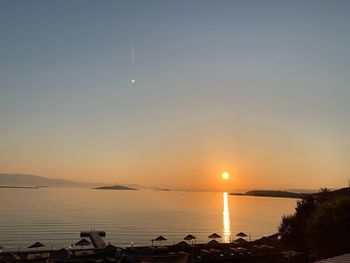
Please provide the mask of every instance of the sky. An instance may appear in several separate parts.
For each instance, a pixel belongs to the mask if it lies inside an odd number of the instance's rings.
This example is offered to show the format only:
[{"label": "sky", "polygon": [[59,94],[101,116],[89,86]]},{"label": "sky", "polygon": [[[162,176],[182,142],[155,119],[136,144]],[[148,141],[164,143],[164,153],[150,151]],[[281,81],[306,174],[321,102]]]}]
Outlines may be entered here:
[{"label": "sky", "polygon": [[[87,0],[37,1],[0,0],[0,173],[23,173],[88,182],[115,183],[129,183],[170,188],[223,190],[228,189],[269,189],[337,187],[347,186],[350,175],[350,70],[350,1],[250,1],[206,1],[170,0],[91,1]],[[223,181],[220,176],[224,170],[230,173],[230,180]],[[130,56],[134,49],[134,64]]]}]

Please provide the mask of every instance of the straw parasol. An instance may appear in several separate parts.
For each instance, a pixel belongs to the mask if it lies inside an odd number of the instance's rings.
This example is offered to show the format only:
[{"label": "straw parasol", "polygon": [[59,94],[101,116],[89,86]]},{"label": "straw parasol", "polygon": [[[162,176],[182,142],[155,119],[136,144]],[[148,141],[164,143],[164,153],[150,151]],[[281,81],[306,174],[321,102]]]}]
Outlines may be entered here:
[{"label": "straw parasol", "polygon": [[82,250],[83,246],[87,246],[91,244],[91,242],[89,242],[89,241],[85,239],[82,239],[76,243],[75,242],[75,246],[80,246]]},{"label": "straw parasol", "polygon": [[236,234],[236,236],[243,238],[249,236],[243,232],[239,232],[241,233]]},{"label": "straw parasol", "polygon": [[216,233],[214,233],[210,235],[207,237],[211,239],[221,238],[221,236]]},{"label": "straw parasol", "polygon": [[188,241],[190,240],[192,244],[192,249],[191,256],[193,262],[193,253],[194,255],[193,247],[194,239],[195,241],[196,237],[190,234],[188,235],[185,237],[184,236],[184,240]]},{"label": "straw parasol", "polygon": [[161,242],[164,241],[168,240],[162,236],[159,236],[155,239],[153,240],[158,241],[160,242],[160,246],[161,246]]},{"label": "straw parasol", "polygon": [[41,247],[45,247],[45,245],[40,242],[35,242],[35,243],[28,247],[29,248],[36,248],[36,252],[38,253],[38,249]]},{"label": "straw parasol", "polygon": [[191,241],[192,244],[193,242],[196,238],[196,237],[190,234],[188,235],[185,237],[184,236],[184,240],[189,241]]}]

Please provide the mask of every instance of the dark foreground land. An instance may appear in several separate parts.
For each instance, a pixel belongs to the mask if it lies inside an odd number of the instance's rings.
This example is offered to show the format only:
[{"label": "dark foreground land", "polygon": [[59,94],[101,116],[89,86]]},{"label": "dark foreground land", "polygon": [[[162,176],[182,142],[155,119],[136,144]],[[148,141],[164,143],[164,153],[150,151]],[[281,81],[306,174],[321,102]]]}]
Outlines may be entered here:
[{"label": "dark foreground land", "polygon": [[191,244],[183,241],[175,245],[168,246],[132,247],[124,249],[113,246],[109,244],[102,248],[46,250],[31,251],[23,252],[8,252],[0,254],[0,263],[15,262],[43,262],[47,263],[100,262],[118,262],[122,263],[144,262],[175,262],[179,263],[200,262],[219,262],[223,263],[230,262],[253,263],[311,262],[304,254],[293,251],[289,251],[282,247],[277,238],[278,234],[252,242],[242,241],[234,243],[220,243],[214,240],[204,244]]}]

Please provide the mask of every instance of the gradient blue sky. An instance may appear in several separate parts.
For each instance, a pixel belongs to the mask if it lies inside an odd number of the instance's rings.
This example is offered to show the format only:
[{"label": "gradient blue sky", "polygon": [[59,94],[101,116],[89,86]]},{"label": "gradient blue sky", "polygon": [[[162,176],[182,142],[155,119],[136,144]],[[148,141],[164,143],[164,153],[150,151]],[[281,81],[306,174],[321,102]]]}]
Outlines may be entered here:
[{"label": "gradient blue sky", "polygon": [[[350,26],[350,1],[140,1],[35,1],[1,1],[0,6],[0,172],[32,174],[93,182],[125,183],[205,189],[294,188],[340,187],[346,185],[350,175]],[[220,172],[228,170],[232,179],[224,185],[219,178]],[[131,45],[135,50],[135,64],[131,66]],[[136,80],[136,86],[129,85],[131,78]]]}]

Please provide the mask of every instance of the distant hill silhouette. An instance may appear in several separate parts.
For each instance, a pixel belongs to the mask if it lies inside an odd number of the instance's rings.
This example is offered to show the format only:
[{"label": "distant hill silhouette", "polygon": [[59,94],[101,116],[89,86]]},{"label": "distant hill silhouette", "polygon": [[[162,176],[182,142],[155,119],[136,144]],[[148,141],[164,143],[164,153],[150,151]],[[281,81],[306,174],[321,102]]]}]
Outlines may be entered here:
[{"label": "distant hill silhouette", "polygon": [[[101,186],[104,183],[88,183],[69,180],[56,178],[50,178],[36,175],[26,174],[14,174],[0,173],[0,186],[9,187],[7,186],[18,187],[76,187],[80,187],[93,188]],[[155,187],[150,187],[144,186],[137,184],[119,184],[118,182],[118,186],[133,189],[159,189]],[[106,186],[111,187],[111,185],[105,184]]]},{"label": "distant hill silhouette", "polygon": [[101,184],[79,182],[55,178],[55,179],[34,175],[24,174],[0,174],[0,185],[5,186],[40,186],[63,187],[94,187],[99,185]]},{"label": "distant hill silhouette", "polygon": [[105,190],[137,190],[137,189],[124,186],[120,185],[114,185],[112,186],[105,186],[94,188],[92,189]]},{"label": "distant hill silhouette", "polygon": [[[251,190],[253,191],[249,191],[244,194],[237,194],[239,195],[252,196],[269,197],[273,197],[292,198],[300,198],[300,199],[305,197],[309,194],[301,193],[297,193],[285,191],[267,190]],[[234,195],[238,195],[233,193],[232,193]]]}]

